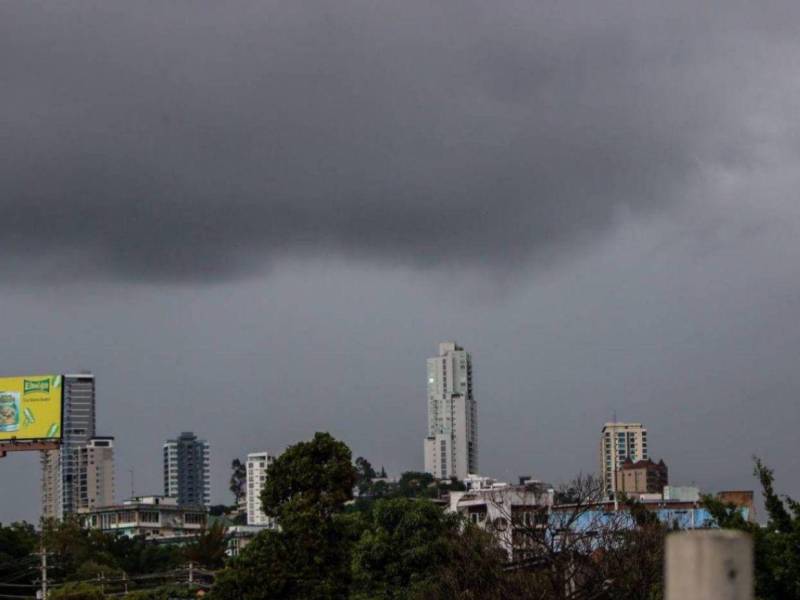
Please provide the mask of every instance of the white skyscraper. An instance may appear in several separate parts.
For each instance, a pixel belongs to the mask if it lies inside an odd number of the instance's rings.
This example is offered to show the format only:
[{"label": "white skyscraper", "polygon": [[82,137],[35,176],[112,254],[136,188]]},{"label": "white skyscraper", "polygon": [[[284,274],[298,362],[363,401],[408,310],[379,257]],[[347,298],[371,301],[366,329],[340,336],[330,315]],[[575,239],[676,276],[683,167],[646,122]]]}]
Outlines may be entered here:
[{"label": "white skyscraper", "polygon": [[424,444],[426,471],[441,479],[453,477],[464,479],[470,474],[476,474],[478,469],[477,407],[473,395],[471,355],[452,341],[439,344],[439,356],[427,359],[428,425],[428,432]]},{"label": "white skyscraper", "polygon": [[601,433],[600,456],[600,470],[605,494],[609,495],[614,491],[616,474],[620,469],[625,461],[629,459],[633,462],[648,459],[647,431],[641,423],[608,422],[604,426]]},{"label": "white skyscraper", "polygon": [[247,455],[246,466],[246,472],[247,486],[246,490],[247,508],[247,524],[257,526],[274,527],[274,519],[266,515],[262,509],[261,498],[261,494],[267,479],[267,468],[274,461],[274,457],[265,452],[251,453]]}]

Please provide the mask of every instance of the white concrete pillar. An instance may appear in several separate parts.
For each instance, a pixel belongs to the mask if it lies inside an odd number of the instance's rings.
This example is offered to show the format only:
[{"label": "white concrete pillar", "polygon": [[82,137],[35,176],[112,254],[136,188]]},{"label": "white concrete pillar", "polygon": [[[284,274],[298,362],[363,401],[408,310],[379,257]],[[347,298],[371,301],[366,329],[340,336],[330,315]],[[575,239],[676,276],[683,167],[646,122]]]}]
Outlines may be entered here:
[{"label": "white concrete pillar", "polygon": [[753,549],[751,537],[743,532],[727,530],[698,530],[670,534],[666,541],[665,574],[666,600],[753,600]]}]

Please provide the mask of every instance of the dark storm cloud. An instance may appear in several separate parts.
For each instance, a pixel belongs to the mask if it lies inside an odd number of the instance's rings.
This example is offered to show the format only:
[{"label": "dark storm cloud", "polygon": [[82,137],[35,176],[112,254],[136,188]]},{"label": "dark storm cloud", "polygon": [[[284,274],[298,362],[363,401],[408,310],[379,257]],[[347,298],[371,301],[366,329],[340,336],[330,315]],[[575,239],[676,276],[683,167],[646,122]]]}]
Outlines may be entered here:
[{"label": "dark storm cloud", "polygon": [[4,220],[0,246],[0,269],[33,273],[66,267],[69,273],[157,280],[236,276],[287,254],[335,253],[414,264],[514,265],[606,231],[620,214],[648,212],[688,199],[711,165],[752,169],[752,117],[773,104],[791,71],[780,61],[792,39],[781,23],[798,22],[794,4],[728,5],[724,15],[709,13],[691,3],[581,2],[375,2],[344,0],[337,2],[4,2],[0,8],[0,207]]}]

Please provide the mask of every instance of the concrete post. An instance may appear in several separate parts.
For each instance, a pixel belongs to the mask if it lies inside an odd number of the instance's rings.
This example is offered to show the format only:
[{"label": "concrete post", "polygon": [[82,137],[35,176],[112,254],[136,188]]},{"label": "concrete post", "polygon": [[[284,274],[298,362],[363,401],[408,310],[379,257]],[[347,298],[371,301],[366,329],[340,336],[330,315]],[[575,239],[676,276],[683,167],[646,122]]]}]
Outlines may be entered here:
[{"label": "concrete post", "polygon": [[753,600],[753,548],[750,536],[742,532],[727,530],[700,530],[670,534],[666,541],[665,580],[666,591],[665,600]]}]

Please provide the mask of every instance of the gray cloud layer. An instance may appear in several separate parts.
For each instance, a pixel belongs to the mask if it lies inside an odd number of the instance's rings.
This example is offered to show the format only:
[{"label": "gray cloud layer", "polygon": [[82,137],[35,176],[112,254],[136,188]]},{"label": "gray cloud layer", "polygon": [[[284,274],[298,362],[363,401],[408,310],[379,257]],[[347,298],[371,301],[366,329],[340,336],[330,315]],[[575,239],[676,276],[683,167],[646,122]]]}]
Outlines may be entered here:
[{"label": "gray cloud layer", "polygon": [[790,120],[782,100],[791,90],[791,34],[781,23],[798,22],[796,3],[729,3],[724,13],[702,9],[694,3],[464,1],[214,2],[6,2],[0,5],[0,208],[5,223],[0,241],[0,271],[16,271],[23,262],[34,276],[59,269],[104,277],[154,281],[236,277],[284,255],[338,253],[411,264],[516,265],[605,232],[622,215],[661,209],[690,198],[716,168],[747,170],[758,160],[754,145]]}]

